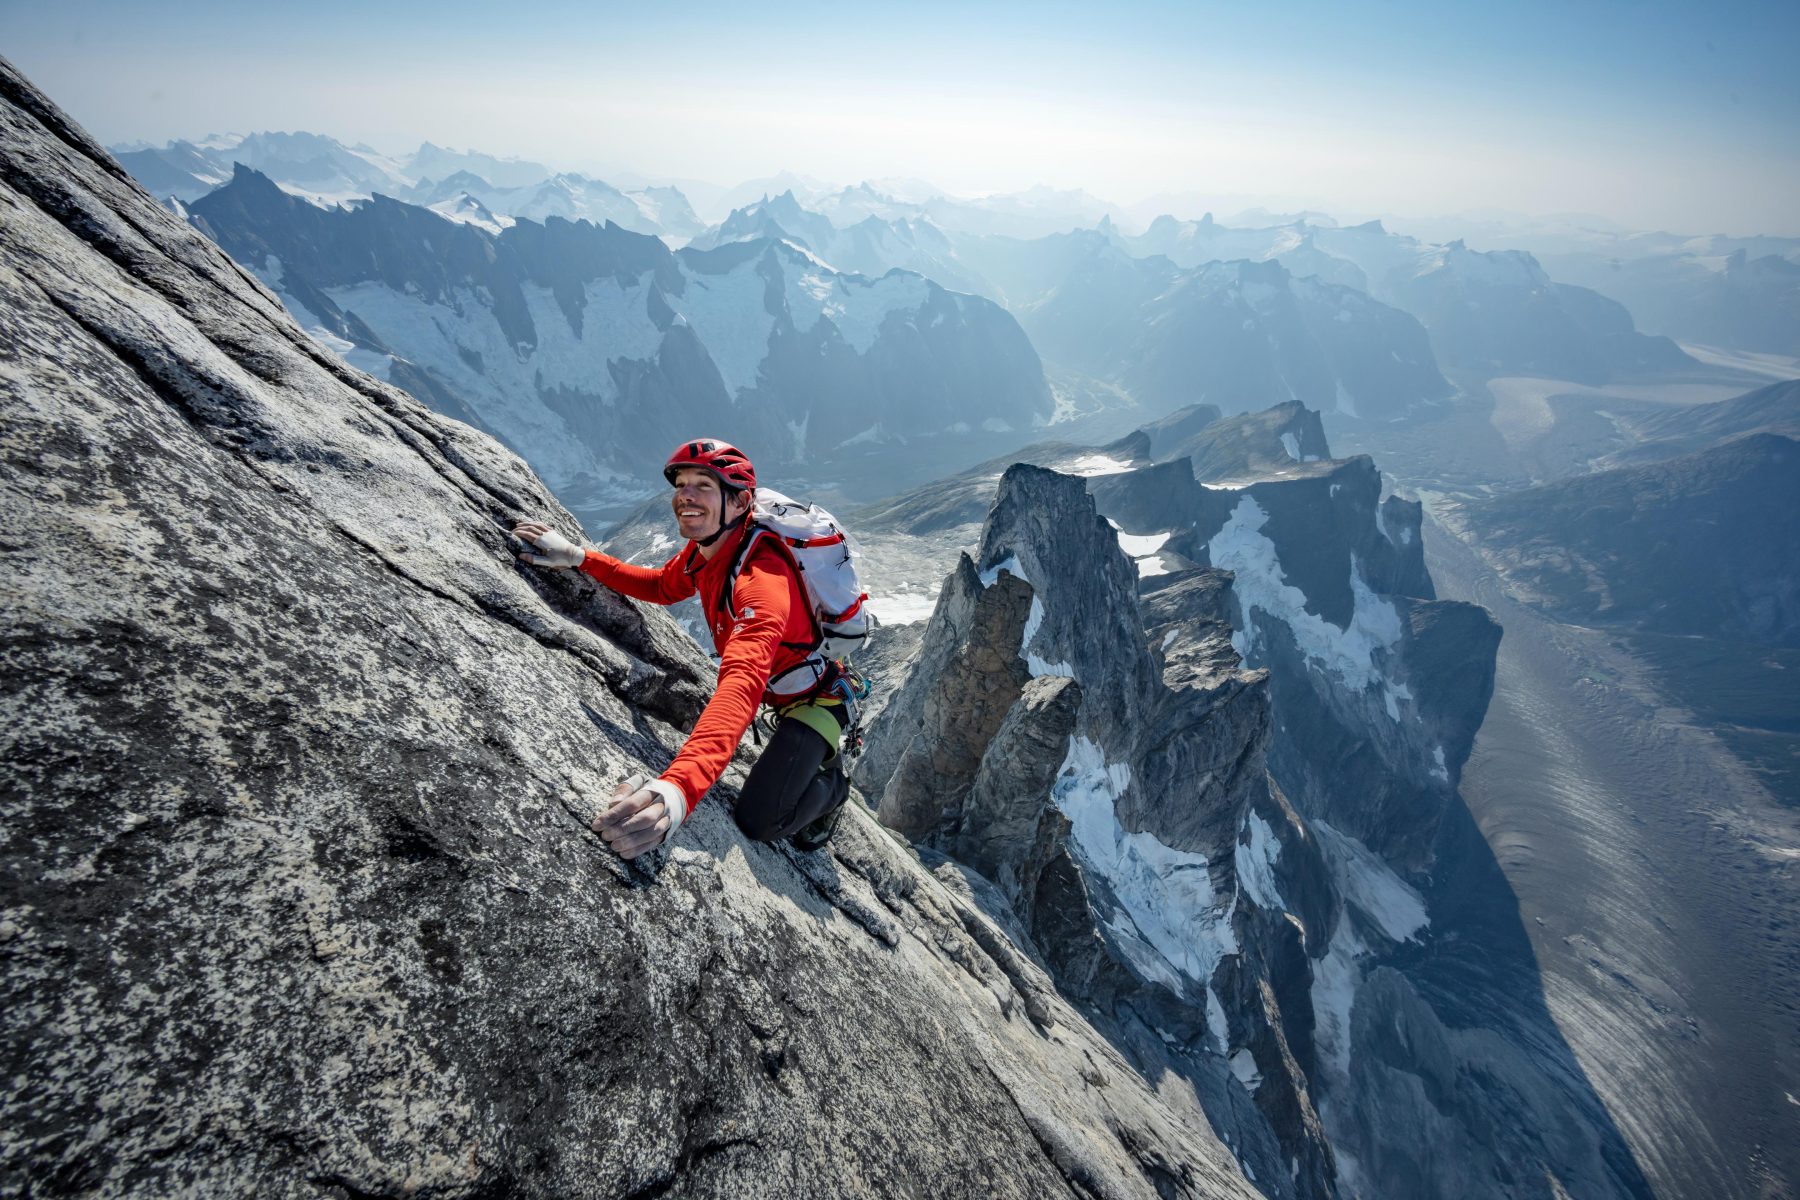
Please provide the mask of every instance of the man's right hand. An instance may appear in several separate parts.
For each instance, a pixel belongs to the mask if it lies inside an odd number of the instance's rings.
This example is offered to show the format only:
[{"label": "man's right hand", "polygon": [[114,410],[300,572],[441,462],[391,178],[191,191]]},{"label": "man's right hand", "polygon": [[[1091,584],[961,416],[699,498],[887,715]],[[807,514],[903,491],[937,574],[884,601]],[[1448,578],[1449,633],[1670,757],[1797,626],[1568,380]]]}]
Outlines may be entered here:
[{"label": "man's right hand", "polygon": [[546,524],[539,522],[520,522],[512,531],[513,536],[539,552],[535,554],[519,554],[519,561],[538,566],[564,569],[580,567],[586,556],[586,549],[569,541]]},{"label": "man's right hand", "polygon": [[591,826],[623,859],[632,860],[656,848],[679,823],[670,812],[666,798],[650,784],[645,775],[635,774],[618,786],[610,802],[594,819]]}]

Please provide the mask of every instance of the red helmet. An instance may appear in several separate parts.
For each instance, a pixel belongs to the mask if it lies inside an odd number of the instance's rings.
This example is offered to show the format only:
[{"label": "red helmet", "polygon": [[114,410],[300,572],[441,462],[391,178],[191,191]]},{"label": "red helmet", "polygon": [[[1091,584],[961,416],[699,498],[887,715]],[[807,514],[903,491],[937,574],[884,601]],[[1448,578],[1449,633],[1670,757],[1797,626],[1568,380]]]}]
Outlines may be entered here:
[{"label": "red helmet", "polygon": [[756,485],[755,471],[750,459],[730,443],[714,439],[699,439],[679,445],[666,462],[664,469],[665,478],[673,485],[678,470],[689,467],[703,468],[714,474],[725,486],[736,489],[754,489]]}]

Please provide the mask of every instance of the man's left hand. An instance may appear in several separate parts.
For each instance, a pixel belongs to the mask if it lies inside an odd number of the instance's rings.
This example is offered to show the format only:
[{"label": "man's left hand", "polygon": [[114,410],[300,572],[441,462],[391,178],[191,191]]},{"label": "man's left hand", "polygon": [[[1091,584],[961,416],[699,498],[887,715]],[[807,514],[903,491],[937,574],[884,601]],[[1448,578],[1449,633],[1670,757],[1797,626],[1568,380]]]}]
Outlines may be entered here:
[{"label": "man's left hand", "polygon": [[533,548],[538,552],[518,555],[519,560],[536,566],[566,569],[580,567],[585,560],[586,552],[584,548],[573,543],[542,522],[522,521],[513,528],[512,533],[515,538]]},{"label": "man's left hand", "polygon": [[592,826],[623,859],[631,860],[654,849],[663,842],[672,824],[664,799],[655,791],[647,787],[642,787],[616,798],[595,820]]}]

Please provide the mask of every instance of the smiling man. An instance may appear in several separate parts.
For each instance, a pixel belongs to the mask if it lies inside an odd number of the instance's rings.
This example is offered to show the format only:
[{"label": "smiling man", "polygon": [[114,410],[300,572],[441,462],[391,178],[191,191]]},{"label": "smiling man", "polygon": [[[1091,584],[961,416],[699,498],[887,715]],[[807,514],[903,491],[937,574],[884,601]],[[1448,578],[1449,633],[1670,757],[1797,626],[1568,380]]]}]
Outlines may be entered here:
[{"label": "smiling man", "polygon": [[660,568],[636,567],[598,551],[575,545],[541,522],[521,522],[512,532],[537,552],[520,555],[521,561],[544,567],[577,568],[624,596],[666,606],[698,594],[720,658],[717,688],[673,762],[656,780],[628,779],[593,826],[623,858],[634,858],[666,842],[717,780],[754,717],[760,700],[781,714],[774,735],[745,782],[735,813],[744,834],[762,842],[787,837],[802,849],[815,849],[831,836],[849,788],[837,758],[842,732],[850,723],[850,695],[836,667],[822,652],[823,638],[791,554],[777,537],[760,537],[745,550],[757,482],[750,459],[729,443],[703,438],[681,444],[665,463],[674,515],[686,545]]}]

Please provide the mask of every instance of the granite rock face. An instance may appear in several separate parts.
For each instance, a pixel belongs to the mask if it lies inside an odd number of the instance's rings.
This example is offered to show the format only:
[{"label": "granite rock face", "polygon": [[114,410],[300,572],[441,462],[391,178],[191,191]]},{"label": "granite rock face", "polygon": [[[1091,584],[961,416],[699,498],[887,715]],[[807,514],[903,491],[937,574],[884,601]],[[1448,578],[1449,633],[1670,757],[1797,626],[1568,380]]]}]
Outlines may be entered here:
[{"label": "granite rock face", "polygon": [[[45,1195],[526,1196],[1049,1195],[1251,1197],[1255,1192],[1195,1096],[1155,1086],[968,897],[854,812],[826,854],[745,843],[727,813],[742,762],[658,857],[627,867],[586,830],[599,798],[626,772],[663,765],[710,687],[710,668],[669,620],[570,577],[520,568],[502,531],[527,513],[581,532],[516,456],[319,349],[252,277],[160,207],[9,65],[0,62],[0,519],[4,751],[0,762],[0,1046],[10,1083],[0,1101],[0,1191]],[[1024,718],[999,740],[1028,745]]]}]

